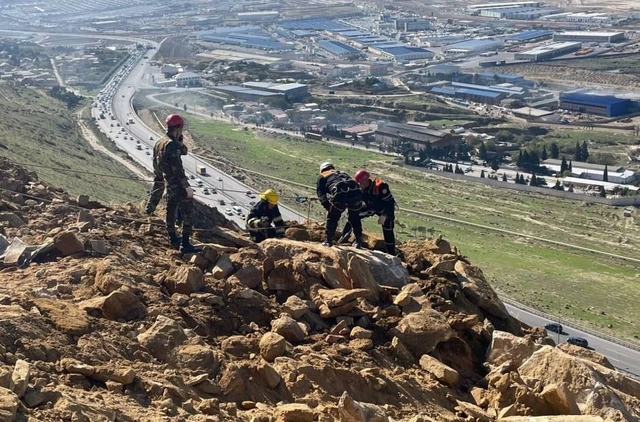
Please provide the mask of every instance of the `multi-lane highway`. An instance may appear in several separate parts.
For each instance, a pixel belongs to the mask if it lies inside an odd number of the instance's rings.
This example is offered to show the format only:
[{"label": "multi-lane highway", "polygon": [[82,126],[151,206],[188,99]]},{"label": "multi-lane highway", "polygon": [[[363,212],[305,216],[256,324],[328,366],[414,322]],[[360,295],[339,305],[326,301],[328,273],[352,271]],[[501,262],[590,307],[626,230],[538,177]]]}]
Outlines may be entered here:
[{"label": "multi-lane highway", "polygon": [[[134,160],[146,168],[152,171],[152,148],[156,141],[162,134],[151,129],[136,115],[132,107],[131,100],[137,89],[147,86],[149,81],[149,61],[157,50],[151,50],[133,57],[114,77],[100,94],[104,101],[98,101],[92,112],[103,132]],[[183,165],[196,192],[196,199],[226,214],[227,218],[244,227],[244,217],[254,201],[259,201],[258,192],[190,154],[183,157]],[[281,211],[285,220],[300,221],[301,217],[296,213],[281,205]],[[206,174],[197,174],[198,165],[206,168]],[[100,118],[100,114],[105,115],[104,119]],[[115,119],[110,119],[112,113]]]},{"label": "multi-lane highway", "polygon": [[[102,94],[107,100],[105,104],[106,118],[100,119],[100,104],[92,110],[101,129],[123,150],[144,167],[151,170],[152,147],[160,134],[149,128],[132,110],[131,100],[137,89],[149,85],[149,60],[142,58],[145,54],[150,60],[156,50],[151,50],[146,53],[142,53],[124,66],[124,73],[116,72],[113,80],[108,83]],[[247,191],[256,194],[253,189],[190,154],[183,158],[184,167],[192,178],[198,200],[218,209],[231,220],[243,227],[243,218],[232,211],[232,204],[236,203],[245,214],[250,206],[250,202],[258,200],[247,195]],[[608,357],[614,366],[640,377],[640,352],[631,349],[579,330],[566,327],[567,335],[550,334],[556,341],[565,342],[569,335],[587,338],[591,347]],[[513,306],[507,304],[508,312],[528,325],[543,326],[553,321]],[[300,221],[303,217],[286,207],[281,207],[283,217],[288,220]],[[195,168],[199,165],[205,166],[207,170],[206,175],[198,175]],[[216,189],[218,193],[207,195],[203,193],[203,188]],[[196,179],[202,179],[202,186],[196,187]],[[219,203],[220,198],[225,201],[225,206]],[[113,113],[115,120],[111,120],[109,113]]]}]

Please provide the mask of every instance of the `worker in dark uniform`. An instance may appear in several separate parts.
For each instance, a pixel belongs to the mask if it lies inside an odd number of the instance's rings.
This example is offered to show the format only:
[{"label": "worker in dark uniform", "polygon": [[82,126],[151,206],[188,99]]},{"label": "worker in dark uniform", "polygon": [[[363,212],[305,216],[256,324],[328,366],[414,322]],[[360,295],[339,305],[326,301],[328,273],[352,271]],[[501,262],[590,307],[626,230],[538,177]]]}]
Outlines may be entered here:
[{"label": "worker in dark uniform", "polygon": [[387,253],[391,254],[395,254],[395,237],[394,232],[395,210],[395,201],[387,183],[383,180],[379,178],[371,178],[370,174],[364,169],[360,169],[355,173],[354,178],[361,187],[363,194],[363,199],[366,205],[367,210],[379,216],[378,223],[382,225],[384,241]]},{"label": "worker in dark uniform", "polygon": [[[154,182],[148,199],[145,205],[145,213],[149,215],[153,214],[164,193],[165,187],[165,182],[163,172],[155,165],[156,161],[154,158]],[[188,149],[181,138],[179,143],[181,146],[181,155],[188,155]],[[167,126],[167,133],[157,141],[158,143],[163,142],[168,142],[170,137],[169,132],[169,127]],[[178,208],[178,216],[177,221],[182,222],[182,216],[180,211]],[[178,116],[176,115],[170,115],[173,116]]]},{"label": "worker in dark uniform", "polygon": [[362,226],[359,212],[365,208],[362,198],[362,192],[359,186],[350,176],[343,172],[336,171],[333,163],[328,161],[321,164],[320,169],[320,175],[317,182],[317,196],[323,207],[327,210],[326,225],[326,239],[322,244],[328,247],[332,245],[339,221],[342,214],[346,209],[348,212],[348,220],[352,227],[356,239],[352,246],[357,248],[361,248],[363,244],[362,235]]},{"label": "worker in dark uniform", "polygon": [[[153,161],[154,171],[158,185],[160,184],[158,175],[162,175],[167,194],[166,226],[171,245],[175,247],[179,246],[182,253],[192,253],[200,250],[191,245],[190,238],[192,231],[192,220],[194,209],[193,196],[194,192],[189,183],[184,171],[181,157],[185,150],[182,133],[184,121],[180,115],[172,114],[166,118],[165,123],[167,134],[157,141],[154,147]],[[176,235],[175,228],[176,214],[178,209],[182,212],[182,239]],[[149,209],[153,209],[158,202],[153,195],[158,195],[156,188],[161,188],[154,183],[154,189],[148,202]],[[162,190],[159,195],[161,198]]]},{"label": "worker in dark uniform", "polygon": [[279,195],[274,189],[269,189],[259,195],[261,200],[252,207],[246,218],[246,226],[250,233],[251,238],[254,242],[258,243],[268,238],[283,237],[286,229],[285,225],[278,207]]}]

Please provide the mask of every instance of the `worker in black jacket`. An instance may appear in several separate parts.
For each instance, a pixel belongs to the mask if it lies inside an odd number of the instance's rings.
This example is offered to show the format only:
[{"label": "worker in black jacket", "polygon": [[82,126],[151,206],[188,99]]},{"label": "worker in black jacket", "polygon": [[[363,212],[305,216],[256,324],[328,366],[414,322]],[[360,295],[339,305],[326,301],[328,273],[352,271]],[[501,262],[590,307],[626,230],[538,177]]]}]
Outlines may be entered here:
[{"label": "worker in black jacket", "polygon": [[279,237],[283,237],[286,229],[285,225],[278,207],[279,195],[274,189],[269,189],[259,195],[261,200],[252,207],[246,218],[246,226],[250,233],[251,238],[254,242],[258,243],[268,238]]},{"label": "worker in black jacket", "polygon": [[365,206],[362,200],[362,191],[356,182],[346,173],[337,171],[332,162],[328,162],[321,163],[320,170],[320,175],[317,182],[317,195],[320,202],[327,211],[326,224],[325,228],[326,232],[326,239],[322,244],[328,247],[332,245],[340,218],[344,211],[348,209],[348,220],[352,227],[355,238],[354,247],[361,248],[363,244],[362,235],[362,225],[359,213]]},{"label": "worker in black jacket", "polygon": [[387,183],[383,180],[379,178],[371,178],[370,174],[364,169],[360,169],[355,173],[354,178],[358,183],[362,189],[363,197],[367,210],[379,216],[378,223],[382,225],[384,241],[387,253],[391,254],[395,254],[395,238],[394,231],[395,209],[395,201]]}]

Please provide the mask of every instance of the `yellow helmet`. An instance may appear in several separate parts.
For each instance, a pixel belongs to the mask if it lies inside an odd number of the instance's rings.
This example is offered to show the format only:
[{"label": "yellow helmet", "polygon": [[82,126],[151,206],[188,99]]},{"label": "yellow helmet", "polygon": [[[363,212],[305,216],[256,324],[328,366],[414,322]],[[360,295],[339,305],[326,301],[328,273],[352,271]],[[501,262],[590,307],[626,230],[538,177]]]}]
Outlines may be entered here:
[{"label": "yellow helmet", "polygon": [[259,195],[261,199],[266,201],[271,204],[275,205],[278,203],[279,199],[279,195],[276,191],[272,189],[269,189]]}]

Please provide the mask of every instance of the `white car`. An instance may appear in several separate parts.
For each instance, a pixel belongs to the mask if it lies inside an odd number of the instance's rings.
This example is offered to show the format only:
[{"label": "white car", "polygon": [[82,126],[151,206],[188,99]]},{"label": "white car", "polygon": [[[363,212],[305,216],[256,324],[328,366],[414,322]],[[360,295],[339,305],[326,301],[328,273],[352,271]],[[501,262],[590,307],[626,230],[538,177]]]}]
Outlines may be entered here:
[{"label": "white car", "polygon": [[231,209],[227,208],[225,210],[225,214],[231,216],[233,215],[233,211]]},{"label": "white car", "polygon": [[202,187],[204,185],[202,180],[198,178],[194,180],[196,181],[194,182],[198,185],[196,186]]}]

